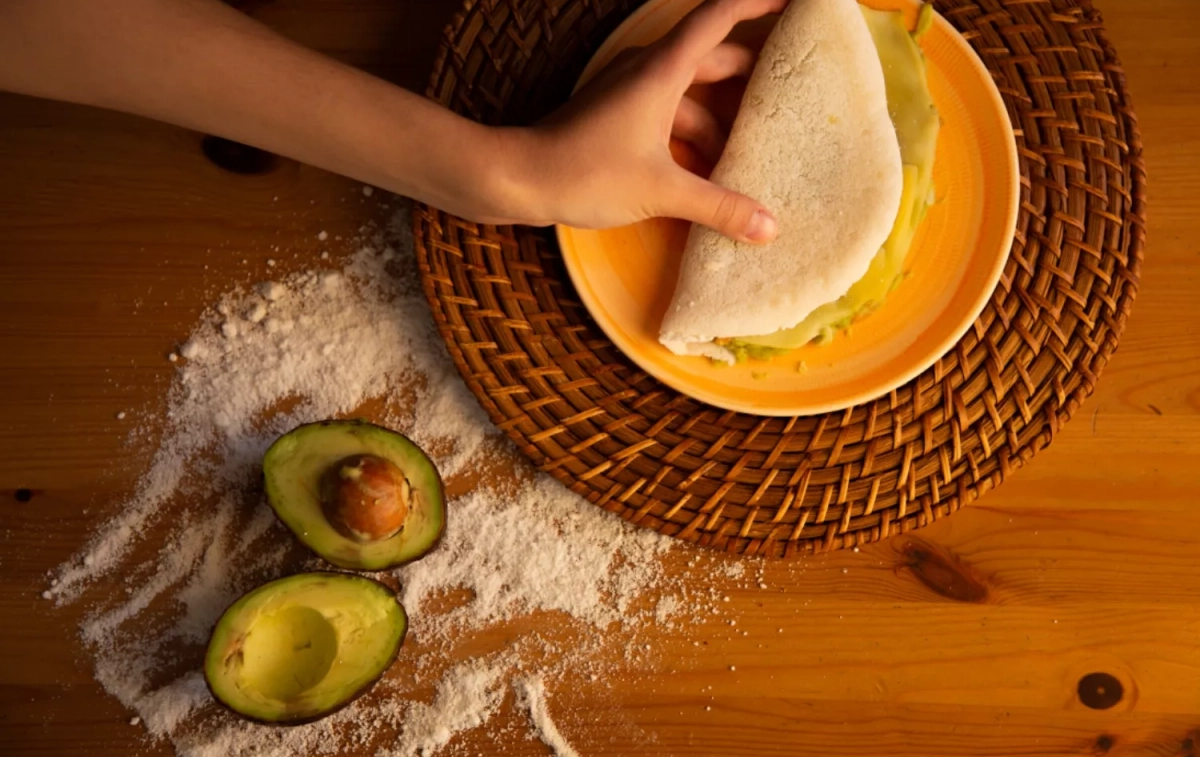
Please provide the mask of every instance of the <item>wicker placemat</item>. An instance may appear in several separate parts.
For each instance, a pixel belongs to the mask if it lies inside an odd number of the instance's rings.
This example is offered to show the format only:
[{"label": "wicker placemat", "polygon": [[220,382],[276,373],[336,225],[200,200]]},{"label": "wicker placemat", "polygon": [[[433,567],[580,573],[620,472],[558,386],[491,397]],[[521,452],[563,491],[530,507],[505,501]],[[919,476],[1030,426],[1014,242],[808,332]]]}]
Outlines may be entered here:
[{"label": "wicker placemat", "polygon": [[[989,305],[959,345],[916,380],[876,401],[825,416],[771,419],[720,411],[680,395],[639,370],[611,345],[576,298],[551,232],[518,227],[481,227],[423,206],[414,211],[414,229],[425,290],[454,362],[489,415],[534,462],[597,505],[659,532],[738,553],[780,555],[852,546],[923,526],[962,507],[995,486],[1050,442],[1091,390],[1116,346],[1137,290],[1144,243],[1145,176],[1140,139],[1121,68],[1096,12],[1085,0],[936,0],[935,7],[967,38],[995,77],[1015,127],[1021,167],[1021,207],[1010,262]],[[447,32],[428,95],[471,118],[494,124],[530,122],[562,103],[593,51],[639,3],[635,0],[469,0]]]}]

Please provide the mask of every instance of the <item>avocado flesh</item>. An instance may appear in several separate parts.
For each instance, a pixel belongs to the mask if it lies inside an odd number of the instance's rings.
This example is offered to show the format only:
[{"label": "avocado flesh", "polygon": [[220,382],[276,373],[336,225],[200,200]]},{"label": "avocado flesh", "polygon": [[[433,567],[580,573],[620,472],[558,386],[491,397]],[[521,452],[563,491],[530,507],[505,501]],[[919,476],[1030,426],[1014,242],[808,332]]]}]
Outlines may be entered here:
[{"label": "avocado flesh", "polygon": [[396,658],[406,633],[407,617],[391,589],[366,577],[338,573],[318,572],[294,575],[265,584],[240,598],[220,617],[211,635],[205,661],[205,678],[214,696],[233,711],[252,720],[271,723],[302,723],[328,715],[367,691]]},{"label": "avocado flesh", "polygon": [[[442,482],[434,464],[418,446],[399,433],[361,421],[329,421],[301,426],[279,438],[267,451],[262,462],[267,499],[279,518],[301,542],[324,560],[346,569],[378,571],[417,559],[435,546],[444,529],[445,509]],[[416,494],[402,528],[391,537],[373,542],[364,542],[346,537],[328,520],[321,504],[322,478],[329,469],[349,457],[365,454],[385,458],[400,468]]]},{"label": "avocado flesh", "polygon": [[[880,57],[890,114],[897,133],[903,167],[903,190],[897,218],[890,235],[870,264],[867,272],[840,298],[817,308],[796,326],[766,335],[735,338],[727,345],[739,363],[747,358],[766,359],[813,342],[826,343],[835,333],[877,309],[888,294],[904,278],[904,264],[914,235],[932,201],[932,172],[940,120],[928,89],[924,57],[914,35],[906,29],[902,13],[881,11],[861,7]],[[921,8],[918,31],[927,28],[932,18],[930,5]]]}]

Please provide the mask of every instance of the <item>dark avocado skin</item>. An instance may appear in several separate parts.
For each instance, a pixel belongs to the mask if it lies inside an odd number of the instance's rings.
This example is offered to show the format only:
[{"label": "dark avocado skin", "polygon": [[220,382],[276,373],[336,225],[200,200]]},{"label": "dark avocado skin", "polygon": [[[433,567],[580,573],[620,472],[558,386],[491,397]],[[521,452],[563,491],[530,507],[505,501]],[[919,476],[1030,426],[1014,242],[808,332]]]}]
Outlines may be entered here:
[{"label": "dark avocado skin", "polygon": [[[344,709],[371,690],[382,678],[397,659],[405,641],[409,625],[407,613],[400,604],[401,612],[405,619],[404,628],[397,643],[395,652],[381,669],[379,675],[367,682],[344,701],[318,714],[299,719],[289,720],[267,720],[243,713],[229,706],[215,694],[206,665],[204,671],[204,680],[210,695],[216,701],[227,711],[246,721],[267,726],[292,727],[313,723],[323,719]],[[331,571],[307,571],[296,575],[317,575],[335,576],[352,575],[379,585],[395,598],[396,594],[393,589],[380,581],[357,573],[353,574]],[[230,606],[240,600],[245,593],[231,602]],[[213,630],[210,634],[210,640],[217,627],[215,623]],[[216,623],[224,616],[224,610]],[[255,591],[256,587],[246,592]]]},{"label": "dark avocado skin", "polygon": [[[374,572],[393,569],[415,562],[431,552],[440,545],[444,537],[449,508],[445,507],[445,483],[440,472],[430,459],[430,467],[436,479],[438,488],[443,500],[443,516],[438,532],[426,550],[409,558],[392,562],[373,571],[363,571],[358,566],[338,563],[320,554],[306,544],[297,539],[306,550],[319,559],[340,568],[351,571]],[[418,449],[423,449],[404,434],[361,418],[352,419],[331,419],[299,425],[287,432],[284,436],[308,427],[353,426],[368,428],[401,437]],[[291,532],[290,528],[273,506],[272,511],[280,523]],[[266,492],[265,470],[260,477],[260,486]]]}]

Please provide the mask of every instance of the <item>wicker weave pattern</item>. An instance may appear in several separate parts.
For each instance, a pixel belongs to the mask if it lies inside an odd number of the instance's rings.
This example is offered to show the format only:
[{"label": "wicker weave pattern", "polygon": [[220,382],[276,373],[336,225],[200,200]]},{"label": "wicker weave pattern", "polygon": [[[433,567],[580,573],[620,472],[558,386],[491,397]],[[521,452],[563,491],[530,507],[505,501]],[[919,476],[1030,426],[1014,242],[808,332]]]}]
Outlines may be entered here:
[{"label": "wicker weave pattern", "polygon": [[[998,484],[1048,444],[1089,393],[1117,344],[1136,293],[1144,243],[1145,175],[1140,138],[1121,69],[1094,8],[1071,0],[936,0],[935,5],[972,44],[996,79],[1012,118],[1021,164],[1021,207],[1010,261],[990,304],[958,346],[913,382],[874,402],[824,416],[770,419],[719,411],[667,389],[632,365],[610,344],[577,300],[550,233],[522,228],[477,226],[424,206],[415,209],[414,226],[423,281],[438,326],[464,379],[492,418],[535,463],[596,504],[644,527],[732,552],[777,556],[856,545],[923,526],[969,503]],[[529,122],[563,101],[592,52],[639,3],[635,0],[470,0],[450,28],[431,80],[429,96],[486,123]]]}]

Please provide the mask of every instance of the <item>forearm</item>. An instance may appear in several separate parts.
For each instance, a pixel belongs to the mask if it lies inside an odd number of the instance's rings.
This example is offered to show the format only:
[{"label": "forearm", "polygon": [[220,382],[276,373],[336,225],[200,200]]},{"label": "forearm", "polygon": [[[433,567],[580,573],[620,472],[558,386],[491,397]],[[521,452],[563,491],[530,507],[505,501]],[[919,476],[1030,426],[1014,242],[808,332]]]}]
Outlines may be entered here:
[{"label": "forearm", "polygon": [[503,216],[533,203],[522,175],[523,137],[517,132],[482,127],[399,88],[288,41],[249,18],[215,0],[0,0],[0,89],[125,111],[243,142],[453,210],[464,200],[464,181],[475,181],[476,201],[495,206],[495,214]]}]

